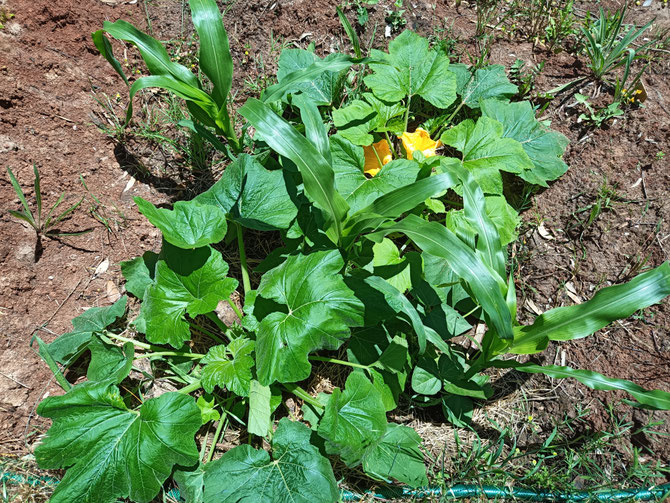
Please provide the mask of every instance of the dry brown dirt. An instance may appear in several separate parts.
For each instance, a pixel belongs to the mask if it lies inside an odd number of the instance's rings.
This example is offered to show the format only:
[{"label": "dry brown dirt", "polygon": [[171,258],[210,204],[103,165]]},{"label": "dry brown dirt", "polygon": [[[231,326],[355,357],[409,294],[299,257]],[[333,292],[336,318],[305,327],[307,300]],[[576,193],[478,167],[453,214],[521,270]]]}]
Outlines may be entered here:
[{"label": "dry brown dirt", "polygon": [[[175,38],[190,28],[180,20],[189,13],[184,2],[160,0],[152,2],[45,0],[5,0],[3,8],[15,15],[0,32],[0,157],[3,170],[10,166],[32,202],[32,164],[40,170],[46,208],[64,191],[70,203],[87,194],[78,177],[83,176],[91,193],[101,201],[110,226],[105,227],[88,212],[95,202],[89,194],[71,219],[63,225],[63,231],[91,230],[82,236],[45,241],[40,260],[34,261],[35,234],[6,212],[21,209],[4,170],[0,177],[0,454],[17,456],[29,451],[45,425],[33,413],[41,398],[60,392],[49,371],[29,345],[34,333],[48,342],[70,329],[70,320],[92,306],[108,306],[124,288],[118,262],[160,247],[160,235],[138,215],[131,198],[138,195],[156,202],[178,198],[185,181],[169,177],[171,159],[156,160],[162,153],[133,145],[121,148],[93,124],[103,116],[95,97],[128,95],[120,79],[97,53],[89,35],[106,20],[127,19],[143,29],[150,27],[163,39]],[[669,258],[670,236],[668,189],[670,182],[670,67],[666,53],[646,71],[648,102],[600,130],[589,130],[577,123],[578,110],[556,99],[544,116],[571,141],[565,157],[571,168],[563,178],[529,200],[520,241],[512,248],[520,268],[516,272],[521,319],[528,321],[539,311],[589,298],[596,288],[628,279],[643,267],[656,266]],[[225,18],[236,68],[236,87],[274,74],[275,66],[270,37],[302,47],[313,41],[319,53],[348,49],[335,12],[336,2],[324,0],[273,0],[230,3]],[[541,361],[558,362],[632,380],[648,388],[670,390],[670,307],[666,301],[634,318],[616,324],[593,337],[549,349]],[[547,90],[584,73],[583,61],[565,53],[553,54],[525,42],[498,40],[493,47],[491,61],[509,66],[517,57],[533,63],[548,61],[537,83],[538,90]],[[459,7],[440,1],[434,9],[423,0],[407,5],[408,26],[426,35],[448,26],[461,40],[461,48],[473,50],[474,8],[463,1]],[[617,394],[604,394],[567,381],[556,384],[557,400],[533,402],[536,415],[548,425],[550,419],[570,411],[576,401],[593,409],[590,419],[594,428],[603,426],[603,404],[623,397]],[[586,229],[578,223],[597,200],[604,186],[617,191],[606,209]],[[668,11],[654,1],[655,12],[633,7],[630,18],[639,23],[656,13],[662,26],[668,26]],[[670,458],[670,444],[662,437],[638,439],[666,463]],[[667,433],[670,414],[627,410],[636,425],[654,418],[664,423],[660,428]],[[372,37],[374,22],[383,20],[384,2],[371,9],[371,20],[360,35],[365,42]],[[142,175],[131,161],[136,156],[149,170]],[[375,45],[385,45],[382,25],[376,34]],[[247,86],[238,96],[238,102],[253,93]]]}]

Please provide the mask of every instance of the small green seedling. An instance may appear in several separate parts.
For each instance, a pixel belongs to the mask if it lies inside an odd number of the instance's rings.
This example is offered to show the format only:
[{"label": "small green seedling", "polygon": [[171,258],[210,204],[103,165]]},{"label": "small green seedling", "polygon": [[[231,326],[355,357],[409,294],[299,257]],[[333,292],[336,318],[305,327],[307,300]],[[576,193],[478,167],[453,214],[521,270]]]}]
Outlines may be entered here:
[{"label": "small green seedling", "polygon": [[62,193],[56,202],[49,210],[46,215],[42,215],[42,199],[39,173],[35,164],[33,165],[34,177],[34,187],[37,210],[34,214],[30,207],[18,181],[10,168],[7,168],[11,183],[24,209],[19,211],[9,210],[9,213],[16,218],[26,222],[36,231],[37,241],[35,251],[35,260],[38,260],[42,249],[41,238],[44,237],[54,238],[80,235],[90,231],[88,230],[70,233],[61,232],[54,227],[58,224],[63,221],[68,217],[79,207],[83,200],[83,197],[60,213],[56,212],[58,208],[65,199],[65,193]]},{"label": "small green seedling", "polygon": [[578,103],[582,104],[587,108],[588,112],[587,114],[583,113],[578,117],[578,122],[584,122],[597,128],[599,128],[610,119],[616,117],[623,115],[623,111],[620,107],[620,102],[616,101],[604,108],[600,109],[594,108],[589,102],[587,97],[578,93],[574,95]]}]

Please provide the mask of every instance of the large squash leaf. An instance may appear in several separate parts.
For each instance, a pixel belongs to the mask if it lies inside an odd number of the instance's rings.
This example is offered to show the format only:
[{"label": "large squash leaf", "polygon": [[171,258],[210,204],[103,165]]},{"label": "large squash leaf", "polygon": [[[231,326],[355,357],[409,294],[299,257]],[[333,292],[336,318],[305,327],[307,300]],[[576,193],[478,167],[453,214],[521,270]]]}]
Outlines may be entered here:
[{"label": "large squash leaf", "polygon": [[547,181],[556,179],[567,171],[568,165],[563,161],[562,157],[569,140],[563,135],[547,128],[535,118],[535,113],[531,104],[527,101],[519,102],[507,102],[494,99],[488,99],[481,102],[481,109],[484,116],[492,118],[500,122],[503,126],[503,138],[511,138],[520,142],[524,150],[534,164],[534,169],[521,171],[518,175],[528,182],[547,187]]},{"label": "large squash leaf", "polygon": [[331,105],[341,86],[342,69],[333,66],[337,71],[330,71],[327,62],[338,59],[339,54],[331,54],[322,60],[311,51],[300,49],[287,49],[282,51],[278,63],[277,79],[279,85],[284,84],[287,77],[298,71],[308,69],[318,61],[324,64],[322,72],[308,81],[295,83],[285,90],[284,95],[291,94],[303,93],[318,105]]},{"label": "large squash leaf", "polygon": [[420,449],[421,439],[414,429],[393,423],[388,423],[383,435],[372,445],[366,451],[363,457],[363,469],[369,475],[388,482],[393,479],[403,482],[413,487],[428,485],[423,455]]},{"label": "large squash leaf", "polygon": [[164,245],[165,260],[159,260],[156,266],[155,282],[147,288],[141,313],[146,321],[146,333],[148,341],[156,343],[167,343],[178,349],[190,336],[189,324],[185,317],[185,313],[192,317],[213,311],[221,300],[228,298],[237,287],[238,283],[235,279],[227,278],[228,266],[219,252],[210,247],[205,247],[187,251]]},{"label": "large squash leaf", "polygon": [[158,258],[158,254],[151,251],[147,251],[141,256],[128,261],[120,262],[121,272],[126,280],[126,290],[137,298],[142,299],[146,288],[153,282],[155,275],[155,269]]},{"label": "large squash leaf", "polygon": [[124,295],[115,303],[111,306],[103,307],[94,307],[89,309],[79,316],[72,320],[73,331],[60,336],[47,346],[50,354],[57,362],[64,363],[70,358],[79,352],[83,350],[92,339],[94,334],[103,330],[113,323],[119,318],[124,315],[127,301],[127,297]]},{"label": "large squash leaf", "polygon": [[[461,93],[462,101],[471,108],[479,108],[481,100],[489,98],[504,99],[509,98],[518,92],[518,88],[509,81],[502,65],[491,65],[484,68],[476,70],[473,76],[464,87]],[[459,83],[461,83],[461,76],[465,74],[460,67],[461,71],[459,75]]]},{"label": "large squash leaf", "polygon": [[257,450],[248,445],[241,445],[225,453],[221,458],[206,465],[204,480],[204,503],[331,503],[338,500],[337,484],[328,460],[320,454],[317,448],[310,443],[310,429],[301,424],[282,418],[272,439],[272,458],[265,450]]},{"label": "large squash leaf", "polygon": [[456,100],[456,78],[453,73],[449,72],[449,58],[439,51],[429,49],[428,40],[410,31],[406,30],[389,44],[389,54],[374,50],[372,52],[373,59],[382,60],[385,64],[369,63],[373,73],[364,78],[365,83],[379,99],[391,102],[397,102],[408,96],[419,95],[433,105],[439,108],[446,108]]},{"label": "large squash leaf", "polygon": [[319,423],[318,434],[326,440],[326,449],[328,453],[335,453],[340,455],[344,462],[351,466],[360,463],[366,449],[381,438],[386,429],[387,421],[381,394],[362,372],[353,372],[348,377],[343,392],[338,387],[334,390],[326,406],[325,412]]},{"label": "large squash leaf", "polygon": [[[217,206],[233,219],[246,227],[261,230],[287,229],[297,214],[297,209],[289,194],[284,174],[282,170],[269,171],[251,156],[247,154],[241,154],[236,161],[226,168],[220,180],[209,189],[195,198],[198,203]],[[273,189],[268,191],[268,186]]]},{"label": "large squash leaf", "polygon": [[85,382],[76,386],[64,396],[47,397],[37,409],[38,414],[53,419],[53,424],[44,440],[35,450],[35,455],[40,466],[45,469],[67,469],[65,476],[58,485],[50,500],[54,503],[111,503],[126,497],[141,503],[152,501],[176,464],[189,466],[197,462],[199,456],[193,436],[201,426],[200,412],[192,397],[177,393],[166,393],[157,398],[146,400],[137,412],[126,407],[116,387],[108,382],[97,383]]},{"label": "large squash leaf", "polygon": [[533,164],[520,143],[512,138],[502,138],[503,126],[497,121],[488,117],[481,117],[475,122],[469,119],[446,131],[441,137],[442,142],[462,152],[462,165],[471,171],[475,179],[485,193],[494,194],[502,194],[502,180],[500,171],[519,173],[533,168]]},{"label": "large squash leaf", "polygon": [[134,200],[140,212],[155,226],[160,229],[166,241],[175,246],[186,249],[196,248],[219,242],[224,239],[227,229],[225,213],[216,206],[200,204],[196,201],[176,201],[173,210],[157,208],[151,203],[137,196]]},{"label": "large squash leaf", "polygon": [[254,311],[254,316],[260,316],[258,308],[263,299],[276,302],[285,307],[286,311],[271,312],[260,321],[257,334],[256,355],[258,378],[262,384],[268,385],[277,380],[281,382],[297,382],[310,376],[311,366],[307,357],[310,352],[319,349],[337,349],[349,335],[349,328],[363,325],[363,305],[345,284],[341,273],[344,263],[338,250],[330,250],[301,255],[289,256],[284,263],[266,273],[260,283]]}]

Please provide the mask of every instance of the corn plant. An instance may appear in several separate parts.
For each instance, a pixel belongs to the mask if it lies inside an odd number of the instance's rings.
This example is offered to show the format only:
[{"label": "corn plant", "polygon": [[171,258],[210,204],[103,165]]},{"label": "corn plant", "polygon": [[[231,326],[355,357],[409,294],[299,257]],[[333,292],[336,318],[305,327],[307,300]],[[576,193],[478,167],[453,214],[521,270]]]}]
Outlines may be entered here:
[{"label": "corn plant", "polygon": [[[402,398],[417,407],[439,405],[451,422],[465,421],[474,404],[493,395],[486,368],[495,367],[576,379],[591,388],[626,390],[640,406],[670,409],[670,392],[649,391],[627,381],[569,367],[521,363],[506,356],[542,352],[551,341],[577,340],[670,294],[670,264],[665,264],[626,283],[605,288],[584,304],[550,310],[525,327],[517,322],[514,281],[506,268],[506,243],[512,240],[519,217],[503,198],[501,169],[532,183],[545,184],[568,169],[561,158],[566,140],[538,122],[529,103],[508,101],[517,91],[499,66],[477,69],[455,64],[417,35],[407,30],[390,43],[389,52],[372,51],[360,98],[335,109],[329,99],[349,58],[341,54],[317,62],[309,51],[289,49],[280,57],[279,82],[238,110],[255,132],[248,152],[240,153],[211,188],[189,201],[177,201],[171,209],[158,208],[140,197],[135,200],[141,213],[163,233],[162,248],[121,264],[127,290],[142,306],[127,330],[125,296],[112,306],[91,309],[73,321],[74,330],[39,348],[45,359],[65,365],[90,352],[87,380],[43,401],[36,412],[54,422],[35,454],[42,468],[68,470],[51,501],[111,502],[121,497],[146,503],[154,498],[171,476],[188,502],[206,503],[235,501],[326,503],[338,500],[339,489],[327,454],[381,482],[397,481],[414,487],[428,484],[419,435],[411,427],[387,419]],[[244,229],[279,233],[282,242],[255,270],[261,277],[253,282],[246,258]],[[238,244],[244,304],[240,310],[230,298],[239,287],[217,246],[230,232]],[[347,375],[343,386],[315,396],[304,388],[314,374],[314,366]],[[474,353],[452,340],[480,322],[489,328]],[[232,425],[246,432],[244,442],[213,459],[221,435]],[[239,322],[226,327],[214,311],[222,300],[237,312]],[[290,396],[300,402],[302,422],[289,418],[280,405]],[[148,398],[155,382],[168,381],[179,390]],[[138,358],[151,361],[150,370],[134,371]],[[429,111],[429,118],[420,123],[418,111]]]},{"label": "corn plant", "polygon": [[622,24],[627,10],[625,6],[610,16],[600,7],[599,16],[595,21],[580,27],[584,40],[584,49],[589,59],[588,66],[595,78],[600,80],[621,66],[625,66],[625,72],[629,72],[631,63],[639,58],[644,48],[648,46],[650,42],[636,48],[632,47],[633,42],[639,38],[651,25],[654,19],[638,29]]}]

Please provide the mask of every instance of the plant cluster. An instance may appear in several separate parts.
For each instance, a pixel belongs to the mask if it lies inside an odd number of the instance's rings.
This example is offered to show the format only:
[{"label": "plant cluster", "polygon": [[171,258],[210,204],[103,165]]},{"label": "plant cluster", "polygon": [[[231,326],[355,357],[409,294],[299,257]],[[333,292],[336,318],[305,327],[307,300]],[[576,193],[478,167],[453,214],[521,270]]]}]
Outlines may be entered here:
[{"label": "plant cluster", "polygon": [[[279,58],[278,82],[234,112],[230,108],[232,65],[225,31],[215,0],[190,0],[192,18],[200,39],[199,66],[207,81],[171,60],[159,42],[120,20],[93,34],[96,46],[125,79],[105,33],[137,46],[151,74],[130,84],[130,98],[143,88],[161,87],[186,100],[192,120],[181,122],[232,160],[219,181],[203,193],[168,210],[136,197],[138,210],[163,233],[163,248],[121,264],[128,293],[140,300],[140,312],[125,329],[126,296],[112,306],[91,309],[73,321],[74,330],[47,345],[37,338],[41,353],[68,392],[44,399],[37,412],[54,423],[34,454],[42,468],[67,470],[51,501],[111,502],[124,497],[145,503],[154,498],[171,475],[189,502],[277,501],[332,502],[339,497],[331,460],[335,458],[381,482],[398,481],[415,487],[428,484],[419,435],[411,428],[386,418],[402,401],[414,407],[440,406],[448,422],[467,424],[476,402],[492,396],[491,367],[573,378],[595,389],[627,391],[639,406],[670,409],[670,392],[646,390],[630,382],[568,367],[519,362],[504,356],[541,353],[551,341],[577,340],[670,294],[670,264],[665,264],[624,284],[604,288],[584,304],[550,310],[528,325],[517,323],[515,284],[507,265],[506,244],[514,239],[519,217],[503,196],[508,176],[543,187],[566,171],[562,156],[567,140],[538,121],[530,103],[509,101],[518,91],[498,65],[476,69],[449,61],[449,57],[409,30],[391,41],[388,52],[374,50],[365,58],[334,54],[322,59],[309,50],[285,49]],[[261,280],[252,284],[246,258],[245,232],[278,232],[282,242],[255,270]],[[239,287],[216,245],[226,239],[238,243],[244,301],[241,311],[230,297]],[[71,386],[55,363],[67,365],[90,352],[85,382]],[[249,440],[213,459],[217,443],[231,424],[249,434]],[[317,374],[325,376],[346,373],[344,385],[315,395],[302,388]],[[240,320],[228,327],[215,315],[219,302],[228,302]],[[342,96],[347,71],[363,74],[356,94]],[[290,396],[299,399],[301,422],[281,405]],[[152,397],[152,385],[167,381],[178,390]],[[488,327],[480,340],[468,335],[473,323]],[[466,349],[455,337],[472,338],[473,349]]]}]

